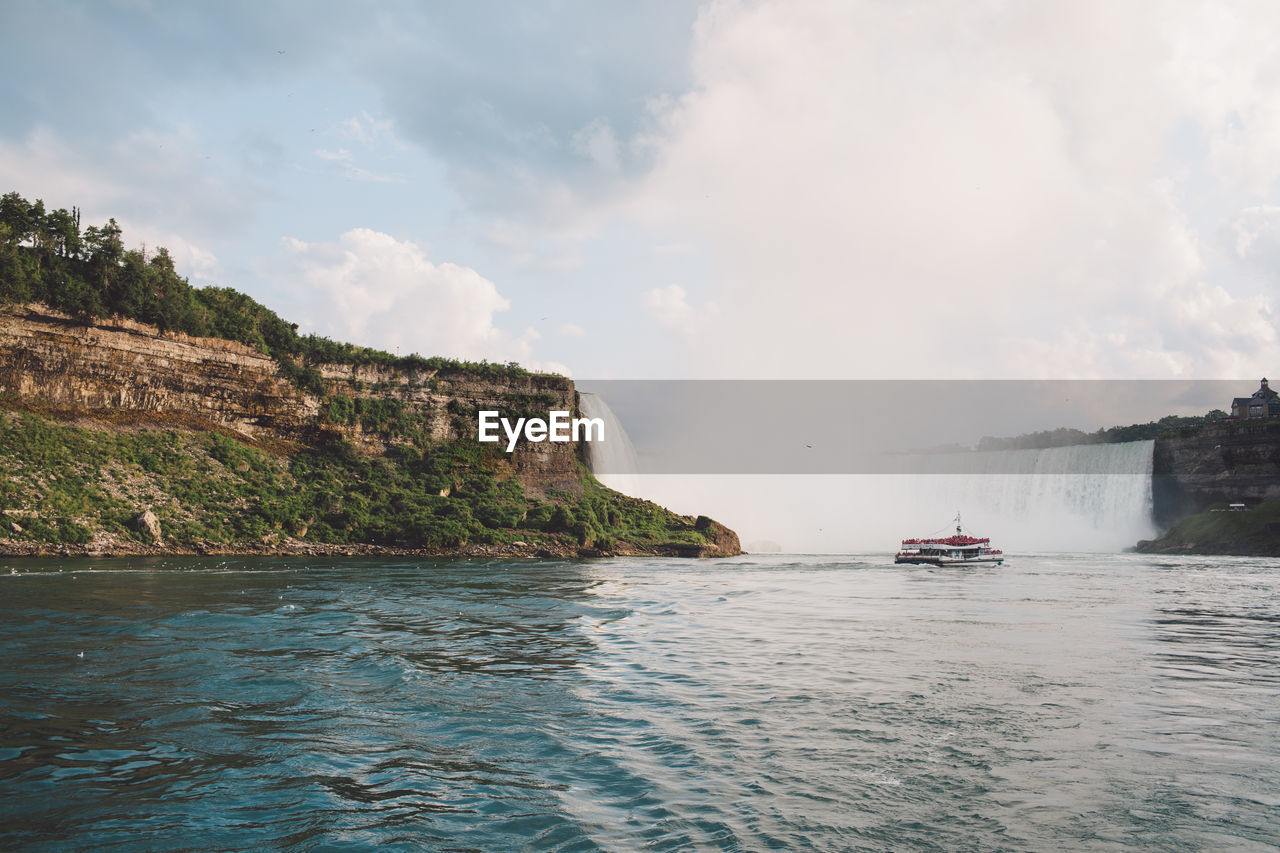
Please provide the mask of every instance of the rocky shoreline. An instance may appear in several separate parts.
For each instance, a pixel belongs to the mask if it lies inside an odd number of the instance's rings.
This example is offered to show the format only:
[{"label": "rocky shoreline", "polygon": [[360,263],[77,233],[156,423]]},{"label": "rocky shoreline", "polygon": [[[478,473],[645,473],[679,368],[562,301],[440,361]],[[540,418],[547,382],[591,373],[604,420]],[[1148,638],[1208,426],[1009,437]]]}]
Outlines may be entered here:
[{"label": "rocky shoreline", "polygon": [[1247,545],[1218,543],[1214,542],[1206,543],[1189,542],[1185,543],[1168,543],[1157,540],[1140,540],[1134,548],[1135,553],[1155,555],[1184,556],[1232,556],[1255,557],[1280,557],[1280,543],[1261,545]]},{"label": "rocky shoreline", "polygon": [[1220,504],[1205,511],[1182,519],[1157,539],[1139,541],[1134,549],[1137,553],[1177,555],[1206,555],[1271,557],[1280,556],[1280,500],[1271,500],[1256,504],[1244,511],[1231,511],[1226,504]]},{"label": "rocky shoreline", "polygon": [[708,518],[702,527],[709,543],[667,543],[651,546],[639,546],[620,541],[609,549],[581,546],[574,543],[547,539],[531,542],[519,541],[496,544],[468,544],[456,547],[436,548],[367,544],[313,543],[287,537],[273,542],[153,544],[122,538],[100,538],[82,545],[0,539],[0,558],[45,557],[71,557],[258,556],[313,556],[346,557],[377,556],[449,558],[484,558],[577,559],[628,556],[646,557],[721,558],[742,554],[737,534],[725,526]]},{"label": "rocky shoreline", "polygon": [[102,547],[91,545],[60,545],[25,542],[0,542],[0,558],[57,557],[79,557],[102,558],[141,556],[148,557],[183,556],[313,556],[346,557],[379,556],[448,558],[484,558],[503,557],[537,559],[577,559],[627,556],[648,557],[715,558],[735,555],[712,545],[668,545],[640,548],[625,544],[609,549],[543,543],[536,546],[527,544],[469,545],[453,548],[432,548],[404,547],[364,544],[342,545],[290,542],[272,545],[251,544],[233,545],[198,543],[194,546],[158,546],[135,543]]}]

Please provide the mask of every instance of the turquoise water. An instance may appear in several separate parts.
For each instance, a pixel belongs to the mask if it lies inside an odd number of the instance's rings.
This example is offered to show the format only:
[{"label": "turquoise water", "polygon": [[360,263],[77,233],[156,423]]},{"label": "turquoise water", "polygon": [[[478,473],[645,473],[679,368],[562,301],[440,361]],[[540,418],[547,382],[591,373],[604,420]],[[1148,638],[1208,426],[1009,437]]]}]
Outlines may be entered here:
[{"label": "turquoise water", "polygon": [[719,562],[627,559],[575,562],[213,560],[10,562],[0,568],[0,847],[39,849],[767,850],[1275,849],[1280,837],[1280,571],[1269,561],[1232,558],[1161,559],[1128,554],[1015,557],[998,569],[894,568],[885,557],[745,557]]}]

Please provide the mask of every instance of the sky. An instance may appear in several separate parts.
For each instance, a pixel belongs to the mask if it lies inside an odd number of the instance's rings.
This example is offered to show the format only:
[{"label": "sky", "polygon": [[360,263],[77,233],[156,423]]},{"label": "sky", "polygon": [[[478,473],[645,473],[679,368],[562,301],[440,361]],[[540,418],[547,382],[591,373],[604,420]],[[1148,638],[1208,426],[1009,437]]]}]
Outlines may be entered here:
[{"label": "sky", "polygon": [[1243,2],[701,2],[351,2],[0,2],[0,189],[83,211],[85,225],[117,218],[129,245],[167,246],[191,283],[237,287],[309,331],[393,351],[521,363],[582,378],[1249,379],[1278,371],[1276,278],[1280,244],[1280,5]]},{"label": "sky", "polygon": [[[156,0],[0,0],[0,190],[82,211],[85,226],[117,218],[130,246],[167,247],[192,284],[237,287],[311,332],[396,352],[519,363],[589,381],[622,379],[1241,380],[1241,395],[1280,367],[1276,309],[1280,234],[1280,5],[1270,2],[1072,2],[821,0],[582,2],[160,2]],[[885,484],[735,476],[651,478],[643,493],[683,512],[710,512],[744,534],[811,551],[878,546],[951,509],[952,497],[932,489],[886,499]],[[1151,524],[1145,517],[1127,526],[1083,520],[1102,548],[1131,542]],[[1038,424],[1096,429],[1112,422],[1062,422]],[[1065,529],[1056,503],[1049,528]]]}]

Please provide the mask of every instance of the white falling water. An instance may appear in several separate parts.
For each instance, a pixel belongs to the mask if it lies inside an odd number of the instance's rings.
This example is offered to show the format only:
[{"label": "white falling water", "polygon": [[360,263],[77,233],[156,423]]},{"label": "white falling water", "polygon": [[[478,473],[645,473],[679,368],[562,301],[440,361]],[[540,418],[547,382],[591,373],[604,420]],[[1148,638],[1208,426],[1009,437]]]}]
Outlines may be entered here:
[{"label": "white falling water", "polygon": [[636,450],[621,423],[606,403],[596,395],[583,392],[579,397],[579,405],[584,417],[601,419],[604,424],[604,441],[585,442],[587,464],[599,481],[610,488],[632,496],[639,496],[641,492],[641,480]]}]

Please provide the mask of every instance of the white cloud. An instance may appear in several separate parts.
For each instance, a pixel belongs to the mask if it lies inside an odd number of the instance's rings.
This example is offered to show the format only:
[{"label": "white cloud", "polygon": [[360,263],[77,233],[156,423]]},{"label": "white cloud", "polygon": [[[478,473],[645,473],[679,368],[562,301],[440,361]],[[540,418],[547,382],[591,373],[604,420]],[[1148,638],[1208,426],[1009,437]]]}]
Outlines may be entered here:
[{"label": "white cloud", "polygon": [[324,149],[318,149],[313,153],[317,158],[333,164],[342,176],[349,179],[377,183],[405,183],[404,177],[397,175],[378,173],[355,165],[353,157],[349,150],[342,148],[335,151]]},{"label": "white cloud", "polygon": [[516,338],[494,325],[494,316],[511,306],[494,284],[471,268],[449,263],[434,264],[420,245],[368,229],[360,228],[345,232],[335,243],[309,243],[287,238],[284,244],[294,263],[296,285],[308,296],[308,309],[319,332],[339,339],[399,352],[501,362],[513,360],[537,369],[567,372],[563,365],[536,361],[532,356],[532,344],[539,336],[531,329]]},{"label": "white cloud", "polygon": [[521,269],[562,273],[579,269],[584,266],[585,260],[578,245],[579,236],[572,234],[549,234],[499,217],[480,227],[479,234],[484,241],[505,254],[510,263]]},{"label": "white cloud", "polygon": [[1266,2],[1178,4],[1179,15],[1160,15],[1171,46],[1167,68],[1189,113],[1195,120],[1208,145],[1210,165],[1219,179],[1232,189],[1253,195],[1265,190],[1280,176],[1280,100],[1276,96],[1276,81],[1280,74],[1280,53],[1274,35],[1280,25],[1280,7]]},{"label": "white cloud", "polygon": [[369,148],[375,148],[383,141],[397,151],[404,151],[408,149],[407,145],[399,139],[395,132],[393,123],[390,119],[374,117],[364,110],[360,115],[350,117],[340,124],[339,131],[344,137],[354,140]]},{"label": "white cloud", "polygon": [[676,284],[671,284],[663,288],[653,288],[646,293],[646,307],[650,315],[662,326],[683,335],[690,335],[702,327],[706,318],[718,314],[718,307],[713,303],[708,303],[699,308],[690,305],[684,288]]},{"label": "white cloud", "polygon": [[599,168],[607,172],[617,172],[619,168],[619,144],[613,129],[605,119],[598,117],[573,134],[570,144],[574,151],[587,158]]},{"label": "white cloud", "polygon": [[99,169],[99,164],[82,158],[58,136],[46,128],[36,128],[19,144],[0,139],[0,184],[6,192],[14,189],[29,200],[44,199],[47,207],[65,207],[104,208],[120,195],[122,188]]},{"label": "white cloud", "polygon": [[690,255],[694,252],[694,248],[690,243],[678,242],[676,243],[667,243],[655,245],[652,251],[655,256],[660,257],[674,257]]},{"label": "white cloud", "polygon": [[[1202,14],[1197,4],[1162,6],[1159,22],[1139,6],[1093,3],[976,6],[962,2],[921,16],[876,3],[799,2],[710,3],[699,19],[692,63],[696,85],[684,96],[662,107],[662,131],[646,140],[659,164],[631,198],[630,214],[661,233],[687,233],[710,257],[711,292],[724,314],[692,343],[691,357],[703,372],[721,375],[932,376],[1246,376],[1280,356],[1266,298],[1237,295],[1230,280],[1206,281],[1205,247],[1177,190],[1183,172],[1169,167],[1170,138],[1181,122],[1208,121],[1214,151],[1235,145],[1227,116],[1242,116],[1241,169],[1229,175],[1219,162],[1223,192],[1264,191],[1280,166],[1271,132],[1276,52],[1256,19],[1196,47],[1203,61],[1198,76],[1171,70],[1190,50],[1181,40]],[[687,332],[693,312],[678,286],[647,292],[649,311],[669,328]],[[1216,62],[1233,77],[1220,85],[1210,78]]]},{"label": "white cloud", "polygon": [[1238,259],[1253,263],[1273,272],[1280,269],[1280,205],[1260,205],[1243,209],[1231,224],[1234,251]]},{"label": "white cloud", "polygon": [[560,325],[559,332],[562,336],[569,337],[584,337],[587,333],[582,327],[573,323],[567,322]]},{"label": "white cloud", "polygon": [[[0,140],[0,186],[17,191],[29,199],[43,198],[47,208],[78,206],[82,211],[82,227],[99,224],[114,216],[124,228],[126,245],[163,239],[177,257],[184,242],[193,258],[209,258],[209,250],[197,246],[213,232],[239,230],[247,220],[261,188],[241,178],[233,182],[212,166],[198,136],[188,127],[167,134],[142,129],[94,149],[90,155],[48,128],[37,127],[20,142]],[[200,237],[176,237],[177,232]]]}]

